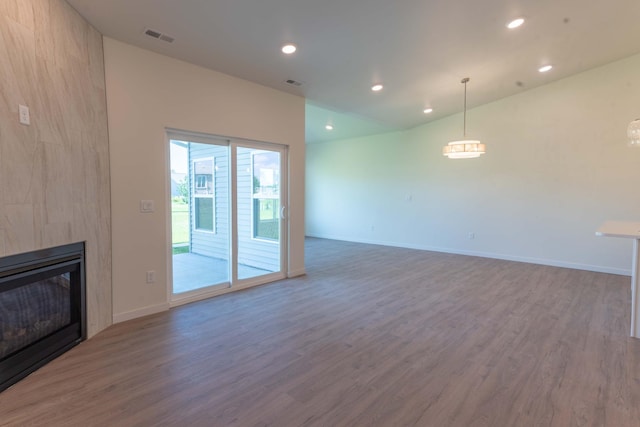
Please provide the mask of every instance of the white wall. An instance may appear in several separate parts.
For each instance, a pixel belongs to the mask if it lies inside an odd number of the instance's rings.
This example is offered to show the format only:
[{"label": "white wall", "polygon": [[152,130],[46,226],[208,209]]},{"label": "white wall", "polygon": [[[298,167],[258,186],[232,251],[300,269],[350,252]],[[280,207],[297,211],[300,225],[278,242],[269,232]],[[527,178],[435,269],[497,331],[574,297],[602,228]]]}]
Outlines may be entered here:
[{"label": "white wall", "polygon": [[[631,241],[598,237],[593,232],[607,219],[640,221],[640,150],[626,148],[626,127],[631,120],[640,116],[640,55],[638,55],[467,111],[468,134],[487,144],[487,154],[476,160],[448,160],[441,155],[441,146],[461,136],[462,118],[460,114],[406,131],[355,139],[309,144],[307,150],[306,230],[308,235],[477,255],[625,274],[631,274]],[[475,232],[475,240],[468,239],[468,232]]]},{"label": "white wall", "polygon": [[[284,144],[290,146],[290,222],[291,236],[289,266],[289,276],[304,274],[304,99],[134,47],[105,37],[104,42],[111,160],[113,249],[113,302],[114,320],[119,321],[168,308],[167,263],[169,238],[167,230],[169,182],[165,129],[170,128]],[[140,199],[155,199],[156,212],[149,214],[139,213]],[[145,283],[147,270],[156,270],[157,284]]]}]

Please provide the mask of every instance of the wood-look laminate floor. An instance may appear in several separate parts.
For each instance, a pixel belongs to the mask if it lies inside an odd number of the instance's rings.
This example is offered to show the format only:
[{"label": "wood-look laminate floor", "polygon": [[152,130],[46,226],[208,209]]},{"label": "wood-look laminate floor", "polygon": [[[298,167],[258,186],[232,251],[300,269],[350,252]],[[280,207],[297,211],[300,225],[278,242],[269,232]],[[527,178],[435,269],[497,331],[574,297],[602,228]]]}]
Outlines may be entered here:
[{"label": "wood-look laminate floor", "polygon": [[581,426],[640,426],[640,340],[629,338],[630,286],[628,277],[488,259],[316,239],[307,240],[307,276],[218,297],[112,327],[60,357],[0,395],[0,425],[85,426]]}]

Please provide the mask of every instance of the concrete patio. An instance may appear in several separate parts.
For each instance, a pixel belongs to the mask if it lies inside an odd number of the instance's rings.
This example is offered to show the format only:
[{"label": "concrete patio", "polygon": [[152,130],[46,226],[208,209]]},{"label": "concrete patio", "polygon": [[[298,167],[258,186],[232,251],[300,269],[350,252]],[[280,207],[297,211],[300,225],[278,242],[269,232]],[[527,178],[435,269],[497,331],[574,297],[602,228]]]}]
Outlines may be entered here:
[{"label": "concrete patio", "polygon": [[[173,292],[177,294],[186,292],[218,284],[230,282],[229,260],[209,257],[193,253],[185,253],[173,255]],[[242,264],[238,264],[238,279],[245,279],[271,273],[271,271],[252,267]]]}]

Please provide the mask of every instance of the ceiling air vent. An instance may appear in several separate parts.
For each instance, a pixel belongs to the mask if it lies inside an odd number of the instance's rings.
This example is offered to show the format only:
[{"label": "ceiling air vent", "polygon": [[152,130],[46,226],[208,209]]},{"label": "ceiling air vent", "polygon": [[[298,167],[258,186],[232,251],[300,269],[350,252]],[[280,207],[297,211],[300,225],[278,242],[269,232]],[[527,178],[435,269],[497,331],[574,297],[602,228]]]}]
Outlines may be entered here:
[{"label": "ceiling air vent", "polygon": [[149,36],[166,42],[171,43],[175,40],[174,37],[167,35],[152,29],[146,28],[144,32],[144,34]]},{"label": "ceiling air vent", "polygon": [[283,82],[289,85],[298,87],[302,85],[303,83],[292,79],[288,79]]}]

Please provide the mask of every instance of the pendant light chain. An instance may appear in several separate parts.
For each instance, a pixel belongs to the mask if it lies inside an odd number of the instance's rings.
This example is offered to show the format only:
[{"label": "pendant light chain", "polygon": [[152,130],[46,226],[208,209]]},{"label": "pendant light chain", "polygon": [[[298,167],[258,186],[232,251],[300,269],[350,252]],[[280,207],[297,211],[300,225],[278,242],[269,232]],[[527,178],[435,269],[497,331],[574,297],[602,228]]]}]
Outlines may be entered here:
[{"label": "pendant light chain", "polygon": [[463,137],[466,138],[466,119],[467,99],[467,82],[471,79],[467,78],[463,78],[461,82],[462,83],[464,84],[464,104],[463,123]]}]

